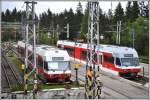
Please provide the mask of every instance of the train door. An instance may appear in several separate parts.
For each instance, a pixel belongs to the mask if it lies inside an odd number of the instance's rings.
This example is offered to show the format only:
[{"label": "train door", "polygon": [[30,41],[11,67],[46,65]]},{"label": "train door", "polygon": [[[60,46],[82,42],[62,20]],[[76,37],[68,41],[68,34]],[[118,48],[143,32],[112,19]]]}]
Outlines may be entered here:
[{"label": "train door", "polygon": [[103,53],[103,67],[105,67],[110,69],[114,69],[114,58],[111,53]]}]

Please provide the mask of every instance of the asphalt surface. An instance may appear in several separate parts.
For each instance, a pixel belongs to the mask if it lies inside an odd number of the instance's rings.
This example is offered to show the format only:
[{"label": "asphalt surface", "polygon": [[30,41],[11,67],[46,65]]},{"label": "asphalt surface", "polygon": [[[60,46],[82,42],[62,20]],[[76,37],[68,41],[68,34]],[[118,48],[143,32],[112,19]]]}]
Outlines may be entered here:
[{"label": "asphalt surface", "polygon": [[[145,87],[144,85],[136,83],[131,81],[118,76],[112,75],[111,74],[100,71],[101,73],[100,77],[98,79],[103,83],[102,92],[103,93],[103,97],[107,99],[148,99],[149,97],[149,91],[148,87]],[[78,75],[80,76],[78,76],[81,80],[85,80],[85,76],[84,78],[85,72],[85,65],[81,65],[83,66],[79,69]],[[72,70],[74,70],[73,67]],[[74,75],[76,74],[74,73],[73,73]]]}]

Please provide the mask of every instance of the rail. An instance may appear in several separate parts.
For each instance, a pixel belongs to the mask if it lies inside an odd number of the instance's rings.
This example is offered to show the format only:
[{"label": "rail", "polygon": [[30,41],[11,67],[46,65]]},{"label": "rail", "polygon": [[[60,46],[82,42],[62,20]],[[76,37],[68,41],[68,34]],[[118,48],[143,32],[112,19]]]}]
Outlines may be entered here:
[{"label": "rail", "polygon": [[9,63],[8,59],[4,54],[3,52],[2,54],[2,70],[3,70],[7,81],[8,87],[10,90],[13,88],[13,85],[18,86],[20,86],[22,82],[19,80],[17,75],[14,69],[13,70],[13,66]]}]

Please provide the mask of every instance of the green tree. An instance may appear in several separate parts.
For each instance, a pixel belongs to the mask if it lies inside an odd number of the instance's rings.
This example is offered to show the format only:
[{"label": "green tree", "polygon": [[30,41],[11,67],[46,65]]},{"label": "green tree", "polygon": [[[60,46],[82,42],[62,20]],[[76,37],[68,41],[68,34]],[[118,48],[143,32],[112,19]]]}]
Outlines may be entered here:
[{"label": "green tree", "polygon": [[149,39],[148,24],[148,19],[144,19],[143,17],[138,17],[134,23],[133,22],[133,26],[135,30],[135,48],[139,51],[137,52],[141,55],[146,55],[146,57],[149,53],[148,49],[149,51]]},{"label": "green tree", "polygon": [[12,20],[13,22],[18,21],[17,16],[17,11],[16,7],[15,7],[12,12],[11,15]]},{"label": "green tree", "polygon": [[137,1],[133,1],[132,14],[132,19],[130,20],[134,21],[138,18],[139,14],[139,9],[138,2]]},{"label": "green tree", "polygon": [[76,25],[80,25],[78,26],[76,31],[79,32],[80,31],[80,27],[83,15],[83,9],[81,3],[79,2],[77,6],[75,17],[75,19]]},{"label": "green tree", "polygon": [[125,14],[126,18],[126,21],[133,21],[131,20],[132,16],[132,8],[131,3],[132,2],[128,1],[126,9],[126,13],[125,11],[126,15]]},{"label": "green tree", "polygon": [[124,21],[124,11],[122,7],[120,1],[115,10],[114,21],[115,23],[120,20],[123,21]]},{"label": "green tree", "polygon": [[11,13],[9,9],[8,8],[5,12],[5,21],[11,21]]},{"label": "green tree", "polygon": [[5,21],[5,14],[2,10],[1,15],[2,21]]},{"label": "green tree", "polygon": [[86,40],[86,35],[88,32],[88,22],[89,12],[88,7],[86,7],[84,15],[82,19],[81,26],[81,30],[80,28],[81,32],[80,37],[81,38]]}]

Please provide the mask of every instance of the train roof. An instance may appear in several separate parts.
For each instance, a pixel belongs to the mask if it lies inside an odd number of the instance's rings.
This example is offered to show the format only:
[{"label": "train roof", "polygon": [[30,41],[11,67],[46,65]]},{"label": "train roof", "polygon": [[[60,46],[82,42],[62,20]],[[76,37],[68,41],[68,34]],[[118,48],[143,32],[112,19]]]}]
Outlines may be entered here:
[{"label": "train roof", "polygon": [[[110,45],[98,44],[100,45],[96,46],[96,50],[98,50],[102,52],[106,52],[111,53],[115,56],[118,57],[123,57],[124,54],[133,54],[134,57],[138,57],[138,55],[135,49],[133,48],[121,46],[114,45]],[[57,42],[57,46],[58,44],[62,44],[66,45],[79,47],[85,49],[87,48],[87,44],[85,43],[77,43],[70,41],[64,40],[60,40]]]},{"label": "train roof", "polygon": [[[66,50],[62,50],[53,46],[45,45],[36,45],[36,50],[37,54],[41,56],[47,61],[51,61],[51,57],[64,57],[64,60],[70,60],[69,55]],[[25,43],[21,41],[18,41],[18,45],[24,47],[25,47]],[[32,45],[29,45],[29,50],[32,51]]]}]

